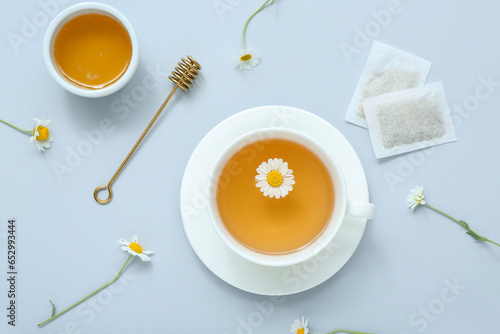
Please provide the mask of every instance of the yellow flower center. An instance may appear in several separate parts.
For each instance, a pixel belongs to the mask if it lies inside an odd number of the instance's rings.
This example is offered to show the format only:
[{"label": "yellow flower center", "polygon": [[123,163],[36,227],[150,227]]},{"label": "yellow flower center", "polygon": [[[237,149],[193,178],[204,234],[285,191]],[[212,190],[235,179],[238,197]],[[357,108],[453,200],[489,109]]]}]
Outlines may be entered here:
[{"label": "yellow flower center", "polygon": [[143,250],[143,248],[138,244],[134,242],[132,242],[129,244],[129,248],[138,254],[141,254]]},{"label": "yellow flower center", "polygon": [[38,131],[38,135],[35,139],[38,141],[39,140],[44,140],[49,138],[49,132],[48,128],[47,128],[43,126],[39,126],[34,130],[33,131],[33,135],[35,134],[35,130]]},{"label": "yellow flower center", "polygon": [[252,55],[250,54],[246,54],[240,57],[241,62],[242,61],[247,61],[251,59],[252,57]]},{"label": "yellow flower center", "polygon": [[304,328],[301,328],[297,330],[297,334],[304,334]]},{"label": "yellow flower center", "polygon": [[282,174],[278,171],[272,170],[267,176],[267,180],[270,185],[274,187],[277,187],[283,183],[283,178]]}]

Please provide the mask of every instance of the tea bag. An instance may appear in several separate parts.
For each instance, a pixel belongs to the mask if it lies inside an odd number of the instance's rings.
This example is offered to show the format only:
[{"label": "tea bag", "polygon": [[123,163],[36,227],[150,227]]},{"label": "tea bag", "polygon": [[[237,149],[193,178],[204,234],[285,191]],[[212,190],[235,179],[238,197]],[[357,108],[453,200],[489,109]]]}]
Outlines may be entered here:
[{"label": "tea bag", "polygon": [[425,82],[430,71],[431,66],[431,62],[401,50],[380,42],[374,41],[366,64],[359,80],[346,115],[345,120],[349,122],[366,128],[368,127],[362,103],[363,99],[395,91],[422,86]]},{"label": "tea bag", "polygon": [[442,82],[431,84],[406,90],[381,95],[363,100],[363,104],[368,125],[371,139],[377,158],[381,158],[457,140],[448,104]]}]

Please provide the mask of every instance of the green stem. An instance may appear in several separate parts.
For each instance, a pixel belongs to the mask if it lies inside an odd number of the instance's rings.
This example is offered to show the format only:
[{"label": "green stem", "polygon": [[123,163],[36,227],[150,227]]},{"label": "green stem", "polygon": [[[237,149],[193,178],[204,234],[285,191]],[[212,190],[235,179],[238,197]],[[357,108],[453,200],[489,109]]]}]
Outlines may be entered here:
[{"label": "green stem", "polygon": [[27,130],[22,129],[4,120],[0,119],[0,122],[2,122],[7,125],[8,125],[17,130],[24,133],[28,134],[32,134],[33,131]]},{"label": "green stem", "polygon": [[500,244],[493,241],[489,239],[486,238],[483,240],[491,243],[500,247]]},{"label": "green stem", "polygon": [[129,255],[129,256],[119,272],[114,279],[109,282],[89,295],[80,300],[64,310],[52,316],[48,319],[43,322],[38,324],[37,326],[42,326],[60,316],[88,299],[104,289],[115,282],[119,277],[133,255]]},{"label": "green stem", "polygon": [[[249,17],[245,23],[242,34],[242,39],[243,49],[246,49],[245,39],[246,29],[248,24],[250,20],[266,6],[270,0],[267,0],[260,8]],[[271,5],[274,3],[274,0],[272,0]]]},{"label": "green stem", "polygon": [[468,231],[467,234],[471,235],[473,238],[479,241],[484,241],[489,242],[496,245],[500,247],[500,244],[497,243],[485,237],[478,234],[470,228],[466,222],[464,221],[458,220],[446,213],[427,203],[426,203],[422,205],[424,205],[444,216],[448,218],[458,224],[464,228]]},{"label": "green stem", "polygon": [[438,209],[433,206],[432,206],[427,203],[424,204],[424,205],[437,212],[453,221],[458,224],[467,229],[467,227],[463,222],[458,220],[446,213]]},{"label": "green stem", "polygon": [[362,334],[373,334],[375,333],[370,333],[354,331],[347,330],[343,329],[338,329],[340,330],[336,330],[331,332],[326,333],[326,334],[343,333]]},{"label": "green stem", "polygon": [[56,309],[54,304],[50,299],[49,301],[52,307],[51,317],[53,317],[55,315]]}]

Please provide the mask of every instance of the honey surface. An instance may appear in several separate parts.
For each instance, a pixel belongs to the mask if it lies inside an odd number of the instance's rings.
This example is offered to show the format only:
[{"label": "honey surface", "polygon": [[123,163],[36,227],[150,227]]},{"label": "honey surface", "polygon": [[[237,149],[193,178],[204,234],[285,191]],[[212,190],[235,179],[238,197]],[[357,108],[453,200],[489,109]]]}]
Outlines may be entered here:
[{"label": "honey surface", "polygon": [[[291,141],[280,139],[256,142],[246,146],[236,153],[227,163],[218,183],[217,196],[217,204],[220,215],[226,227],[233,237],[249,248],[265,253],[288,253],[300,249],[315,240],[325,227],[331,217],[334,200],[334,190],[330,175],[325,166],[317,156],[304,146]],[[256,170],[259,165],[271,158],[282,158],[293,171],[296,183],[292,191],[284,198],[280,199],[265,197],[255,185]]]},{"label": "honey surface", "polygon": [[64,25],[56,37],[54,45],[54,59],[59,70],[65,77],[76,85],[90,89],[98,89],[110,85],[121,77],[128,67],[132,53],[132,46],[130,38],[125,28],[118,22],[109,16],[97,14],[85,14],[72,19]]}]

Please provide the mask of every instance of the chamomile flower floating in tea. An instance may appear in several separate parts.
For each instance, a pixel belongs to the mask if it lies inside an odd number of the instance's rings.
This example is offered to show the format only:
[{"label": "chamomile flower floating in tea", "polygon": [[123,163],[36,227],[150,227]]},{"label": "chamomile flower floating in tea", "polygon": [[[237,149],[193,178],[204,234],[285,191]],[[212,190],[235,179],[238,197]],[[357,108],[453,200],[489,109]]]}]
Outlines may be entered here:
[{"label": "chamomile flower floating in tea", "polygon": [[293,170],[288,168],[288,163],[283,161],[283,159],[273,158],[275,159],[269,159],[268,162],[262,162],[256,170],[258,174],[255,177],[256,185],[265,196],[269,196],[271,198],[275,197],[277,199],[284,197],[293,189],[292,185],[295,184]]},{"label": "chamomile flower floating in tea", "polygon": [[453,221],[467,230],[466,234],[470,235],[474,239],[477,241],[484,241],[489,242],[496,245],[500,247],[500,244],[493,241],[485,237],[478,234],[470,228],[466,222],[462,220],[458,220],[446,213],[440,210],[424,201],[423,188],[422,186],[418,186],[411,190],[406,201],[410,203],[409,208],[413,211],[416,207],[420,205],[425,206],[437,212]]},{"label": "chamomile flower floating in tea", "polygon": [[234,59],[234,64],[235,68],[242,70],[248,70],[258,65],[259,61],[256,56],[257,52],[251,49],[246,47],[245,39],[246,29],[250,20],[258,13],[267,6],[270,1],[272,2],[268,5],[274,5],[274,0],[267,0],[260,8],[249,17],[245,23],[242,34],[242,45],[243,47],[240,52],[240,56]]},{"label": "chamomile flower floating in tea", "polygon": [[31,136],[29,140],[30,143],[34,143],[39,151],[43,151],[46,149],[50,148],[50,143],[54,140],[48,128],[51,122],[52,121],[48,120],[34,118],[36,124],[32,130],[25,130],[18,127],[4,120],[0,119],[0,121],[23,133],[27,134]]},{"label": "chamomile flower floating in tea", "polygon": [[80,304],[98,293],[115,282],[120,276],[130,260],[134,256],[139,257],[142,261],[147,262],[151,261],[148,255],[154,254],[152,251],[144,251],[142,246],[138,242],[138,238],[135,234],[130,243],[123,239],[120,239],[118,242],[122,245],[121,249],[128,252],[130,254],[118,273],[112,280],[98,289],[82,299],[60,312],[55,315],[56,309],[54,303],[51,301],[49,301],[52,307],[52,313],[50,318],[37,325],[38,326],[42,326],[67,312]]},{"label": "chamomile flower floating in tea", "polygon": [[[291,326],[290,332],[294,334],[309,334],[309,330],[307,326],[308,324],[308,319],[307,319],[302,316],[303,317],[295,319]],[[361,334],[374,334],[372,333],[368,333],[341,329],[337,330],[326,333],[327,334],[342,333]]]}]

